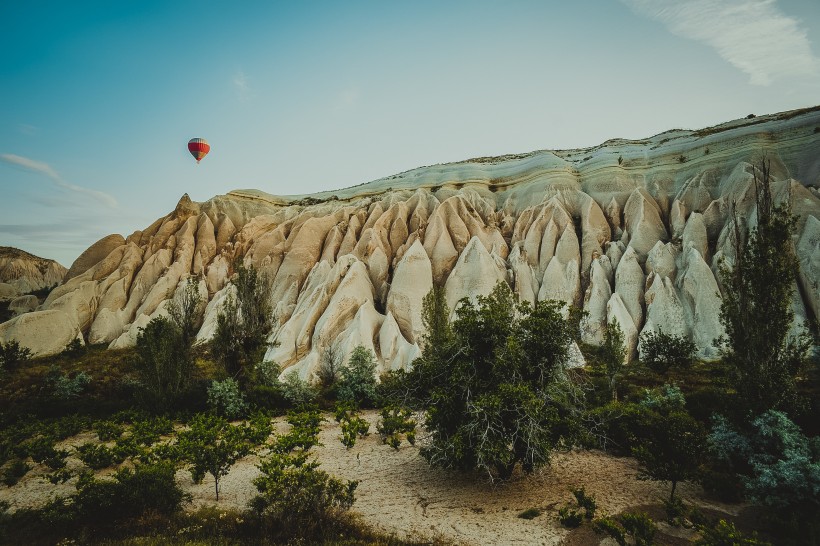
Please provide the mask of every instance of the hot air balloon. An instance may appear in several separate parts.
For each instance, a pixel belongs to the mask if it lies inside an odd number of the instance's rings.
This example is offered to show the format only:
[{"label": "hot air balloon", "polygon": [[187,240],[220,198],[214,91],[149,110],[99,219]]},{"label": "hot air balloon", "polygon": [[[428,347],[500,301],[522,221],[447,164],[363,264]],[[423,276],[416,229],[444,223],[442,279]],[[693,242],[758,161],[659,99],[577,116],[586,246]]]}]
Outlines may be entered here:
[{"label": "hot air balloon", "polygon": [[192,138],[188,143],[188,149],[192,156],[196,159],[197,163],[208,154],[210,150],[210,146],[206,140],[202,138]]}]

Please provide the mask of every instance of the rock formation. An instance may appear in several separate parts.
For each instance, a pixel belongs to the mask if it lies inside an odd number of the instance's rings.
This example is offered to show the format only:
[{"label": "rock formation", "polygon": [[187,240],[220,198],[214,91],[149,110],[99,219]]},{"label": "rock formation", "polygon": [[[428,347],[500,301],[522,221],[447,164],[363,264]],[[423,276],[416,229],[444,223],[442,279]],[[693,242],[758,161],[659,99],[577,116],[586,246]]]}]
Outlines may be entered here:
[{"label": "rock formation", "polygon": [[16,248],[0,246],[0,301],[10,301],[22,295],[58,285],[66,274],[66,269],[55,261],[38,257]]},{"label": "rock formation", "polygon": [[508,282],[522,300],[554,299],[586,309],[589,314],[582,325],[584,342],[600,343],[606,322],[617,320],[625,334],[630,355],[636,356],[641,332],[658,329],[691,337],[704,358],[715,356],[714,339],[721,331],[717,315],[721,299],[717,266],[732,257],[729,205],[752,224],[755,216],[753,169],[764,153],[771,160],[777,198],[790,198],[799,220],[795,243],[801,263],[795,307],[807,318],[817,317],[820,300],[820,198],[820,108],[735,121],[700,131],[671,131],[640,141],[612,140],[590,149],[538,152],[425,167],[350,188],[307,196],[278,197],[254,190],[237,190],[197,204],[184,195],[173,212],[127,237],[109,236],[94,244],[73,264],[64,284],[55,289],[40,307],[0,325],[0,342],[13,337],[39,354],[59,351],[75,337],[116,347],[132,345],[140,328],[162,312],[190,275],[200,276],[200,292],[209,299],[198,341],[212,337],[217,315],[232,290],[230,281],[236,259],[258,268],[272,280],[270,299],[276,321],[267,358],[277,361],[287,372],[311,379],[324,348],[333,343],[347,356],[359,343],[374,351],[382,370],[407,367],[420,351],[422,298],[436,282],[445,285],[451,309],[459,299],[488,293],[497,282]]}]

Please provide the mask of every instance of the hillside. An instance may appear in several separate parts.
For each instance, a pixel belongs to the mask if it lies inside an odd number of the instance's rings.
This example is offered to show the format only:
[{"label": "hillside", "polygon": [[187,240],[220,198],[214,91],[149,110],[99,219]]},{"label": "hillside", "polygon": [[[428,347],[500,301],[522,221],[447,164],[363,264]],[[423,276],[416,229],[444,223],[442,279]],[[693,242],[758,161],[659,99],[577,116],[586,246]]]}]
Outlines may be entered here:
[{"label": "hillside", "polygon": [[509,283],[522,300],[556,299],[581,306],[590,314],[583,325],[585,342],[600,343],[604,324],[615,317],[621,325],[633,355],[641,332],[658,329],[691,337],[703,358],[715,357],[714,337],[720,336],[718,263],[732,259],[729,204],[752,226],[754,222],[754,166],[770,159],[777,199],[789,199],[799,219],[795,239],[801,266],[794,307],[798,323],[810,322],[820,311],[820,107],[816,108],[735,121],[699,131],[674,130],[639,141],[611,140],[593,148],[537,152],[424,167],[349,188],[310,195],[276,196],[257,190],[236,190],[197,204],[184,195],[172,212],[125,238],[114,234],[92,245],[72,267],[65,283],[53,291],[39,310],[0,324],[0,341],[15,338],[39,354],[56,353],[77,336],[89,343],[123,347],[134,345],[138,330],[163,311],[187,276],[200,276],[200,293],[210,301],[198,339],[204,342],[213,334],[216,316],[229,291],[235,259],[263,270],[272,280],[270,296],[277,320],[268,357],[308,379],[312,375],[323,347],[335,341],[347,353],[360,344],[374,351],[382,369],[405,368],[419,352],[421,300],[435,282],[445,284],[451,309],[461,297],[487,293],[500,279]]}]

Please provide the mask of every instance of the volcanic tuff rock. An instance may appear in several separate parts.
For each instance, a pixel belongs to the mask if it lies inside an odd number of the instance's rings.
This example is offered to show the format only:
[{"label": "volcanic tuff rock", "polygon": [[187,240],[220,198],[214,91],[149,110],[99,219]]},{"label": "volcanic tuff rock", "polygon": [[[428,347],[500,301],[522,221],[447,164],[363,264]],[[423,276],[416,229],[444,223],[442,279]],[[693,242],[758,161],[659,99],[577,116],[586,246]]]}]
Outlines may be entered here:
[{"label": "volcanic tuff rock", "polygon": [[10,300],[18,296],[54,286],[62,282],[66,269],[55,261],[38,257],[16,248],[0,246],[0,301]]},{"label": "volcanic tuff rock", "polygon": [[[615,319],[624,331],[631,357],[636,355],[641,332],[658,329],[691,337],[703,357],[715,356],[714,339],[723,332],[717,316],[721,301],[718,265],[734,261],[729,209],[732,204],[751,227],[756,221],[753,172],[764,156],[771,161],[776,199],[789,199],[799,219],[795,239],[801,265],[794,308],[801,323],[818,316],[820,293],[820,107],[732,122],[699,131],[673,130],[641,141],[611,140],[595,148],[539,152],[424,167],[347,189],[306,196],[278,197],[254,190],[237,190],[197,204],[184,195],[173,212],[123,239],[115,234],[96,243],[74,263],[65,283],[53,291],[41,308],[0,325],[0,340],[14,337],[41,354],[58,351],[77,335],[116,347],[134,344],[139,328],[162,312],[190,275],[200,276],[200,292],[209,299],[198,341],[212,337],[217,315],[233,289],[230,281],[236,259],[260,269],[272,280],[270,295],[276,323],[267,356],[290,372],[311,379],[324,348],[334,343],[346,356],[359,343],[375,352],[381,369],[407,367],[418,354],[422,335],[421,300],[435,282],[446,286],[451,307],[461,298],[485,294],[499,281],[507,282],[524,301],[555,299],[585,308],[589,314],[582,324],[584,341],[600,344],[605,324]],[[36,341],[47,331],[50,341]]]}]

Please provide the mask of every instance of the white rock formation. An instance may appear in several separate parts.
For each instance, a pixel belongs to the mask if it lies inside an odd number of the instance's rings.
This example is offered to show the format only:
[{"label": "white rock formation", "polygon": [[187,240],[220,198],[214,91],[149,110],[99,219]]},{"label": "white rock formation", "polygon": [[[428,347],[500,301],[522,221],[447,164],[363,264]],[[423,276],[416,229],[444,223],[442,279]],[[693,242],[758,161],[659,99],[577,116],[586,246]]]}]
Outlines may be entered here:
[{"label": "white rock formation", "polygon": [[[253,190],[237,190],[197,204],[185,195],[168,215],[125,238],[112,234],[91,246],[67,272],[57,265],[18,253],[0,258],[0,300],[4,305],[22,294],[64,280],[39,307],[0,326],[0,339],[20,339],[39,354],[57,352],[78,335],[90,342],[123,348],[134,344],[140,328],[164,312],[186,278],[200,276],[199,290],[208,300],[198,342],[212,338],[218,315],[233,288],[230,282],[236,261],[256,267],[272,279],[270,296],[275,322],[267,357],[307,379],[314,375],[323,347],[336,342],[348,355],[358,343],[374,351],[381,371],[411,366],[422,334],[421,301],[435,283],[446,285],[448,303],[489,293],[498,281],[508,282],[520,299],[531,301],[553,299],[583,307],[588,313],[583,340],[598,344],[606,320],[618,319],[633,356],[639,333],[656,329],[693,338],[703,357],[714,357],[713,338],[720,334],[717,263],[734,260],[729,204],[752,226],[756,220],[753,170],[762,150],[772,159],[777,196],[790,195],[800,231],[795,243],[800,261],[799,292],[793,306],[800,320],[815,319],[820,311],[820,198],[809,187],[819,186],[820,107],[803,112],[740,120],[698,132],[672,131],[640,141],[612,140],[597,148],[540,152],[425,167],[350,188],[311,195],[280,197]],[[617,165],[612,156],[629,158],[628,165]]]}]

